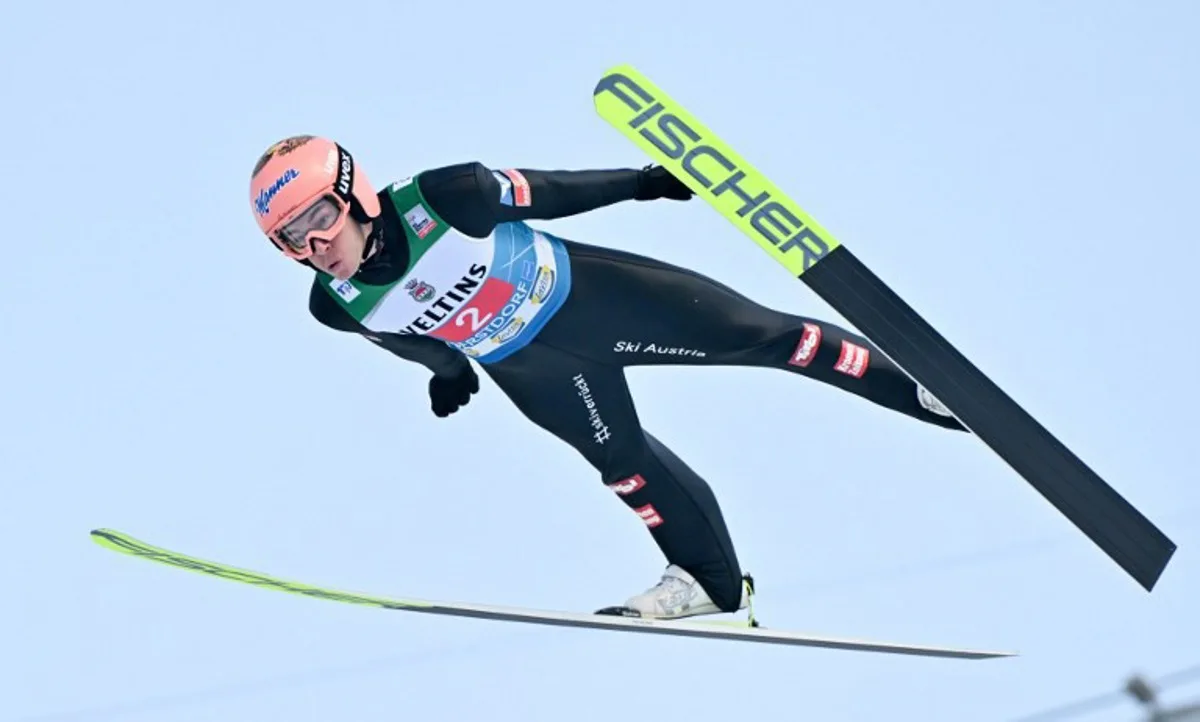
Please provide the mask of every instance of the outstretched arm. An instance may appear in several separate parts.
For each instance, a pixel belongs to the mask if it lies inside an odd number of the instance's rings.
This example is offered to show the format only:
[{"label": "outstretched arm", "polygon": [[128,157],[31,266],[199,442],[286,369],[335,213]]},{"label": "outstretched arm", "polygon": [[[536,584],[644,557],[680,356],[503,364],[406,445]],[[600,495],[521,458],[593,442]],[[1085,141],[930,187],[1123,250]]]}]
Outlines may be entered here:
[{"label": "outstretched arm", "polygon": [[483,237],[492,231],[496,224],[511,221],[561,218],[586,212],[627,200],[645,201],[666,198],[686,200],[692,196],[691,190],[662,167],[585,170],[493,169],[478,162],[469,162],[437,168],[421,174],[420,181],[421,191],[432,207],[452,225],[468,235]]}]

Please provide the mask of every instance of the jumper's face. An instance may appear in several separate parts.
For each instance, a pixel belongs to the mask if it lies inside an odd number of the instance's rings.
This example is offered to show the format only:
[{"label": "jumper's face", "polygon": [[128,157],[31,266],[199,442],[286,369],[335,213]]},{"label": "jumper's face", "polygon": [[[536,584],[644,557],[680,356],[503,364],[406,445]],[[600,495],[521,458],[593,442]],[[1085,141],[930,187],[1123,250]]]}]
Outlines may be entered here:
[{"label": "jumper's face", "polygon": [[343,224],[338,233],[329,240],[314,238],[311,242],[313,253],[308,259],[313,266],[341,280],[348,279],[357,272],[361,264],[368,232],[363,226],[350,220]]}]

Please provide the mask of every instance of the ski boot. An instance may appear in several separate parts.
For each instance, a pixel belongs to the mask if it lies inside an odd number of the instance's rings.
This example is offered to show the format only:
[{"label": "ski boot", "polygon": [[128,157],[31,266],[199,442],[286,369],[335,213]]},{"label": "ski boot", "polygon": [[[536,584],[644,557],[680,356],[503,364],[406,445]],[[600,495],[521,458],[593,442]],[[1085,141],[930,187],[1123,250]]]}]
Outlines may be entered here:
[{"label": "ski boot", "polygon": [[[596,611],[597,614],[658,619],[679,619],[693,616],[719,614],[724,613],[711,599],[709,595],[693,576],[679,566],[673,564],[668,566],[657,584],[644,592],[630,598],[622,605],[606,607]],[[754,580],[748,573],[743,578],[743,591],[738,610],[750,608],[750,626],[758,626],[753,616],[752,597],[754,593]]]}]

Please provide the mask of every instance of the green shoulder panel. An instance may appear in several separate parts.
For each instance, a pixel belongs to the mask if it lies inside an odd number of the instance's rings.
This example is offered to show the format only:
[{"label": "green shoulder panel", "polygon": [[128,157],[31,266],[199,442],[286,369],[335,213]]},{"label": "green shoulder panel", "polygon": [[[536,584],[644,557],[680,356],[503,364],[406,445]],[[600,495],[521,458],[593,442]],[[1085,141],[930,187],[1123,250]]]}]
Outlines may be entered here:
[{"label": "green shoulder panel", "polygon": [[328,274],[317,271],[317,282],[330,296],[358,322],[362,323],[384,296],[399,282],[385,285],[372,285],[351,279],[339,280]]},{"label": "green shoulder panel", "polygon": [[420,174],[395,183],[389,187],[388,194],[404,226],[409,247],[409,260],[406,275],[434,243],[450,230],[450,226],[428,204],[420,190],[418,182]]}]

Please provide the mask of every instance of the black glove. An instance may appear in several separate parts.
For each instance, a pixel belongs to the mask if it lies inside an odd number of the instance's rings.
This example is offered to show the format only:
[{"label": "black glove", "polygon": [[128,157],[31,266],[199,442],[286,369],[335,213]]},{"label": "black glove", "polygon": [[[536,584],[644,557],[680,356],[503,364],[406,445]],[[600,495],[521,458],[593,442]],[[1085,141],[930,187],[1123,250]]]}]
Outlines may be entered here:
[{"label": "black glove", "polygon": [[429,380],[429,393],[431,401],[431,408],[434,414],[439,417],[447,417],[469,402],[470,396],[479,391],[479,380],[473,368],[468,363],[463,371],[452,377],[446,377],[435,375]]},{"label": "black glove", "polygon": [[689,200],[694,195],[693,191],[664,167],[651,164],[644,167],[639,173],[637,190],[635,194],[635,199],[640,201],[653,200],[664,198],[683,201]]}]

